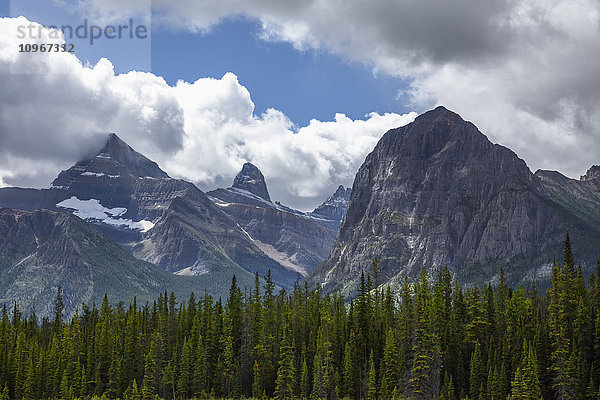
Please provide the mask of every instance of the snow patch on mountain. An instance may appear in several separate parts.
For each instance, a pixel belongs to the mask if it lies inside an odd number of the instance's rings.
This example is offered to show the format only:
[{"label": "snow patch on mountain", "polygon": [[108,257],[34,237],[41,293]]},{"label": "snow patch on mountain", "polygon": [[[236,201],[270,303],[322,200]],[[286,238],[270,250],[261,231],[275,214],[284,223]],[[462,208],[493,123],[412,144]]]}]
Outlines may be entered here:
[{"label": "snow patch on mountain", "polygon": [[274,207],[273,203],[264,199],[261,197],[247,190],[235,187],[230,187],[232,188],[224,189],[233,192],[234,192],[240,195],[245,196],[252,199],[262,203],[269,207]]},{"label": "snow patch on mountain", "polygon": [[279,251],[274,247],[272,245],[253,239],[259,248],[270,258],[277,262],[281,265],[290,270],[297,272],[304,277],[308,275],[306,270],[303,266],[293,263],[288,256],[284,253]]},{"label": "snow patch on mountain", "polygon": [[126,208],[119,207],[111,208],[107,208],[101,205],[98,199],[81,200],[74,196],[70,198],[62,201],[56,204],[57,207],[72,210],[73,214],[87,221],[101,222],[110,225],[123,227],[134,230],[139,230],[145,233],[154,227],[154,222],[144,220],[138,221],[134,221],[130,219],[119,218],[127,212]]},{"label": "snow patch on mountain", "polygon": [[188,267],[175,272],[174,273],[175,275],[184,276],[194,276],[195,274],[193,270],[192,272],[192,267]]},{"label": "snow patch on mountain", "polygon": [[85,172],[80,175],[85,176],[90,176],[101,177],[106,176],[109,178],[115,179],[120,177],[120,175],[108,175],[103,173]]}]

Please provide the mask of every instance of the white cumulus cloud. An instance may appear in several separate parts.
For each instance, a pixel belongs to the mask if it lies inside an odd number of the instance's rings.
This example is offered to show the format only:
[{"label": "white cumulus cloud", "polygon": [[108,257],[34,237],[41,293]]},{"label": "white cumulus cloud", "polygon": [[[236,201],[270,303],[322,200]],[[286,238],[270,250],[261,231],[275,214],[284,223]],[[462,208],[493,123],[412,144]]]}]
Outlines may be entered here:
[{"label": "white cumulus cloud", "polygon": [[[593,163],[599,163],[600,135],[600,66],[600,2],[593,0],[462,0],[449,1],[429,0],[412,1],[365,0],[221,0],[183,0],[179,1],[153,0],[154,22],[173,28],[205,32],[226,18],[241,15],[259,20],[263,28],[262,39],[288,42],[298,49],[319,48],[371,66],[374,71],[411,79],[410,102],[420,112],[441,103],[474,122],[495,140],[512,148],[534,168],[555,168],[573,177],[581,174]],[[81,12],[115,16],[122,6],[114,0],[80,0]],[[142,0],[128,2],[129,11],[136,3],[138,12],[142,12]]]},{"label": "white cumulus cloud", "polygon": [[[255,115],[251,95],[233,73],[227,73],[221,79],[203,78],[191,83],[181,81],[171,87],[163,78],[150,73],[132,72],[116,75],[110,60],[102,59],[94,66],[83,65],[74,55],[66,53],[21,53],[14,51],[20,42],[14,34],[18,26],[32,24],[26,18],[0,18],[0,70],[12,72],[0,74],[0,179],[0,184],[46,187],[60,171],[86,155],[100,148],[108,132],[115,132],[136,149],[159,163],[170,175],[187,179],[206,189],[229,185],[245,161],[253,162],[263,171],[274,199],[308,210],[328,197],[339,184],[351,185],[354,175],[365,157],[385,131],[412,121],[417,114],[369,114],[363,119],[352,120],[341,113],[332,121],[312,121],[305,127],[296,127],[281,111],[269,109],[261,115]],[[46,36],[29,42],[63,42]]]}]

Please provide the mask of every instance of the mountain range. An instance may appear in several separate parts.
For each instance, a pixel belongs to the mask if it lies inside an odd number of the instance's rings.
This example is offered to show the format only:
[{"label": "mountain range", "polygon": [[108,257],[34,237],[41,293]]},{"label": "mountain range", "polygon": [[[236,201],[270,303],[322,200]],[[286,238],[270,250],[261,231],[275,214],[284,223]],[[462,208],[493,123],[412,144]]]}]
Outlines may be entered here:
[{"label": "mountain range", "polygon": [[[30,312],[35,309],[38,316],[52,315],[58,285],[62,287],[64,295],[65,311],[69,316],[83,304],[101,303],[105,293],[113,301],[131,302],[135,296],[140,303],[155,300],[159,293],[166,291],[184,299],[194,291],[203,295],[205,286],[213,294],[227,293],[233,273],[227,269],[220,270],[216,279],[206,276],[181,277],[172,274],[150,263],[137,259],[88,223],[69,213],[45,210],[27,211],[4,209],[0,210],[0,301],[10,307],[17,301],[21,311]],[[240,271],[235,274],[242,285],[250,285],[253,281],[251,274]]]},{"label": "mountain range", "polygon": [[[135,151],[115,134],[111,134],[103,147],[93,156],[77,162],[70,168],[60,173],[48,189],[0,188],[0,205],[7,214],[17,210],[46,213],[59,221],[69,221],[69,232],[76,232],[78,238],[97,237],[107,248],[114,244],[128,257],[121,254],[124,268],[110,275],[132,288],[156,285],[151,282],[162,282],[172,289],[164,274],[196,277],[188,284],[179,286],[177,292],[181,294],[183,288],[220,295],[224,294],[233,275],[237,275],[239,283],[250,284],[256,271],[262,278],[270,269],[273,282],[282,288],[288,288],[312,271],[329,253],[337,232],[329,227],[339,224],[338,215],[331,214],[334,221],[323,215],[302,212],[271,202],[262,173],[253,164],[245,164],[230,188],[211,192],[210,197],[190,182],[171,178],[152,161]],[[91,250],[81,253],[79,244],[68,247],[62,252],[48,252],[47,248],[38,243],[26,252],[3,252],[4,260],[0,276],[16,276],[15,268],[22,267],[25,258],[36,260],[35,268],[40,275],[51,276],[40,288],[28,292],[32,304],[45,304],[47,298],[46,288],[55,291],[60,283],[74,305],[83,301],[97,300],[97,294],[109,286],[103,285],[95,286],[96,280],[93,276],[76,284],[67,284],[69,272],[91,263],[86,258]],[[7,278],[0,296],[6,303],[22,297],[22,292],[14,289],[20,282]],[[37,237],[35,232],[46,229],[39,218],[31,218],[28,226],[32,233],[27,240]],[[157,276],[153,280],[131,272],[142,265]],[[114,299],[127,299],[144,293],[133,290],[109,291],[122,294]],[[12,230],[6,229],[7,235],[0,237],[9,248],[18,237],[7,234]],[[102,271],[102,259],[96,259],[95,268]],[[65,264],[64,258],[73,257],[74,262]],[[115,264],[107,258],[107,268]],[[60,273],[54,269],[62,265]],[[21,229],[13,224],[10,229]]]},{"label": "mountain range", "polygon": [[299,280],[351,295],[356,291],[362,272],[372,272],[373,261],[377,259],[376,283],[398,287],[406,277],[415,278],[424,267],[432,275],[447,266],[458,282],[465,285],[497,281],[502,267],[510,284],[548,281],[554,259],[560,259],[564,237],[568,230],[584,270],[595,267],[600,251],[600,167],[594,166],[577,181],[554,171],[531,172],[526,163],[508,148],[492,143],[476,126],[442,106],[418,116],[411,124],[386,132],[357,172],[352,188],[339,187],[329,199],[310,213],[294,209],[271,199],[265,178],[257,166],[246,162],[229,187],[205,192],[186,180],[172,178],[157,165],[111,133],[102,148],[59,174],[48,189],[0,188],[0,302],[10,303],[18,299],[26,311],[36,307],[41,316],[50,312],[49,305],[59,284],[64,290],[68,313],[82,302],[96,302],[107,292],[114,301],[148,300],[166,289],[184,297],[192,292],[225,295],[232,276],[236,275],[241,286],[251,286],[256,272],[263,278],[270,270],[272,281],[281,288],[289,288]]}]

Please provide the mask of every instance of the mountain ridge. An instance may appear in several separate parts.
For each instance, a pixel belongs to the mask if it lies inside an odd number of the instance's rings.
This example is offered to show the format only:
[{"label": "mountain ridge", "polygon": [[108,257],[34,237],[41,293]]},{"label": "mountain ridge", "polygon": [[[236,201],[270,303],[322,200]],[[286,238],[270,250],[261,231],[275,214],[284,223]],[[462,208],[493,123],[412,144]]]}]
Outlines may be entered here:
[{"label": "mountain ridge", "polygon": [[[235,271],[240,274],[257,272],[264,277],[270,269],[274,283],[283,287],[291,287],[299,276],[304,276],[326,257],[333,243],[336,234],[316,222],[328,223],[324,218],[316,219],[307,214],[271,202],[263,173],[251,163],[245,163],[230,188],[217,190],[221,197],[226,196],[233,209],[253,205],[237,214],[228,212],[222,200],[215,201],[190,182],[172,178],[155,163],[139,153],[113,133],[108,136],[103,146],[58,175],[49,189],[31,189],[9,188],[0,189],[0,206],[28,210],[45,209],[72,213],[83,219],[138,258],[155,264],[168,272],[184,275],[202,275],[219,274],[222,270]],[[304,244],[294,243],[299,240]]]},{"label": "mountain ridge", "polygon": [[[11,308],[14,301],[18,300],[21,311],[30,312],[35,307],[38,317],[51,316],[53,312],[52,306],[58,285],[62,287],[65,305],[65,315],[70,316],[83,304],[100,303],[106,293],[115,305],[118,301],[131,302],[135,296],[139,303],[153,301],[158,293],[173,292],[180,298],[186,298],[194,291],[198,294],[205,292],[216,295],[226,291],[233,273],[225,271],[228,279],[212,280],[205,276],[184,278],[173,275],[149,263],[135,258],[88,223],[69,213],[46,210],[25,211],[2,208],[0,212],[0,252],[3,260],[0,264],[0,302]],[[242,271],[237,271],[237,281],[249,286],[253,280],[252,274]]]},{"label": "mountain ridge", "polygon": [[566,230],[585,245],[583,257],[591,265],[598,252],[599,230],[549,195],[545,184],[530,171],[525,162],[508,148],[491,142],[471,123],[442,106],[421,115],[408,125],[387,132],[368,156],[356,175],[347,212],[331,254],[308,279],[313,284],[322,283],[327,290],[345,290],[350,293],[355,290],[361,271],[368,271],[373,260],[378,257],[383,282],[399,283],[403,276],[415,277],[423,267],[433,271],[448,265],[460,282],[478,283],[493,280],[502,265],[512,283],[517,284],[532,277],[548,279],[547,266],[560,249]]},{"label": "mountain ridge", "polygon": [[214,203],[234,219],[244,231],[265,254],[285,267],[303,277],[312,271],[329,253],[337,232],[330,228],[332,221],[323,216],[302,212],[283,205],[278,202],[273,203],[270,198],[262,172],[254,165],[246,162],[236,176],[231,187],[216,189],[207,193]]}]

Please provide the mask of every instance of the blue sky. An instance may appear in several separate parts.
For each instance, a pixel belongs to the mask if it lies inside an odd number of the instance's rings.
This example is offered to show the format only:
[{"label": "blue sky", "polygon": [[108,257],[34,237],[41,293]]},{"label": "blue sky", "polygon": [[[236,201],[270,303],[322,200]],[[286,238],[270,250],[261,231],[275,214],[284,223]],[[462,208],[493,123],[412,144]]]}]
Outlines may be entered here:
[{"label": "blue sky", "polygon": [[383,74],[377,76],[366,66],[359,63],[346,61],[325,51],[317,50],[297,51],[290,43],[268,42],[260,39],[260,25],[255,21],[238,18],[223,22],[206,34],[191,33],[179,31],[154,30],[152,40],[152,72],[165,77],[171,85],[180,79],[192,82],[201,77],[220,78],[225,72],[233,72],[238,76],[240,83],[249,89],[256,107],[256,113],[261,113],[271,106],[283,112],[297,124],[305,125],[313,118],[330,121],[336,113],[343,113],[352,118],[363,118],[368,112],[405,112],[406,98],[398,98],[399,91],[406,85],[406,81]]},{"label": "blue sky", "polygon": [[[151,72],[151,58],[152,40],[151,31],[146,39],[129,39],[123,30],[125,39],[120,40],[103,38],[97,40],[90,46],[89,27],[86,38],[78,38],[75,32],[71,38],[66,38],[66,42],[74,44],[75,48],[75,53],[84,64],[88,62],[94,66],[100,58],[104,57],[112,61],[117,73],[126,72],[134,69],[140,71]],[[79,27],[87,23],[87,26],[96,25],[104,29],[108,24],[97,21],[88,16],[82,16],[75,12],[72,7],[60,6],[53,0],[10,0],[10,16],[16,17],[22,15],[31,20],[47,26],[55,26],[60,27],[66,25],[71,26],[74,31]],[[142,25],[141,21],[134,18],[134,26]],[[67,4],[74,3],[76,0],[61,0]],[[121,22],[126,25],[130,19],[126,18]]]},{"label": "blue sky", "polygon": [[[101,57],[109,58],[118,74],[135,70],[150,72],[163,77],[171,86],[181,79],[191,82],[203,77],[221,78],[227,71],[236,74],[241,84],[249,90],[256,107],[255,114],[262,114],[267,108],[275,108],[286,114],[296,126],[306,126],[311,119],[332,120],[336,113],[342,113],[354,119],[361,118],[371,112],[385,113],[390,112],[402,113],[410,111],[406,106],[406,97],[400,96],[409,82],[384,73],[374,74],[370,67],[362,63],[349,61],[324,50],[297,50],[290,43],[267,41],[260,38],[261,26],[256,19],[238,17],[227,19],[213,27],[209,33],[193,33],[179,28],[152,27],[151,34],[146,40],[111,40],[101,37],[93,46],[89,46],[89,39],[72,38],[77,56],[85,63],[95,64]],[[66,24],[76,27],[83,23],[82,17],[57,5],[53,1],[25,0],[13,0],[11,5],[11,16],[24,15],[28,18],[46,25],[60,26]],[[96,24],[95,20],[89,19],[88,24]],[[7,2],[3,1],[5,15]],[[135,24],[141,24],[140,20],[135,20]]]}]

